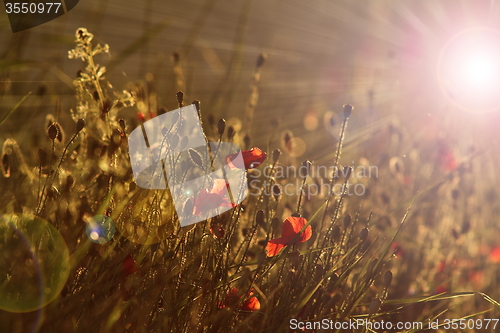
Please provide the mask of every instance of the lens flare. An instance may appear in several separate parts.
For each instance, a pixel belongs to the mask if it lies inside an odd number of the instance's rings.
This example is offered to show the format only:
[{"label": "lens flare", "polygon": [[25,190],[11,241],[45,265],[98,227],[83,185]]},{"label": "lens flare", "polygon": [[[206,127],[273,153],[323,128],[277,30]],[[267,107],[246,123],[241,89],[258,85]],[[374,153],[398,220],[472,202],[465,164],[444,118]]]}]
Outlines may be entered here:
[{"label": "lens flare", "polygon": [[69,275],[69,252],[64,240],[56,228],[50,223],[40,218],[26,215],[0,215],[0,309],[11,312],[31,312],[42,308],[55,299],[61,291]]},{"label": "lens flare", "polygon": [[438,78],[442,89],[446,96],[456,105],[463,109],[479,112],[487,112],[500,109],[500,32],[494,30],[481,28],[464,31],[453,37],[443,48],[438,63]]}]

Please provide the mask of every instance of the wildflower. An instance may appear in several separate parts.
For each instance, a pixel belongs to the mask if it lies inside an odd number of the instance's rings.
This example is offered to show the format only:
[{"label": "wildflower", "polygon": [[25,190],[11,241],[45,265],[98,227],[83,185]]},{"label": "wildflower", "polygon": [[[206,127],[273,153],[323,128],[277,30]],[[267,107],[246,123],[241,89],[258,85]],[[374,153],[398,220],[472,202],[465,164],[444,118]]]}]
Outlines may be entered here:
[{"label": "wildflower", "polygon": [[282,237],[270,240],[267,245],[266,252],[268,257],[276,256],[282,248],[286,246],[304,242],[310,239],[312,235],[312,228],[310,225],[306,227],[304,231],[299,235],[299,234],[302,229],[308,222],[305,218],[299,217],[290,217],[283,221],[282,228]]},{"label": "wildflower", "polygon": [[[260,149],[255,147],[247,151],[242,151],[241,153],[243,158],[244,164],[244,169],[252,169],[257,167],[265,161],[267,154]],[[243,166],[237,163],[233,163],[238,153],[237,153],[226,156],[226,162],[232,169],[237,168],[243,169]]]},{"label": "wildflower", "polygon": [[125,277],[127,277],[132,274],[136,272],[137,272],[138,268],[136,262],[130,254],[128,254],[126,258],[124,260],[122,264],[123,273]]},{"label": "wildflower", "polygon": [[225,234],[225,232],[224,228],[220,225],[216,223],[215,223],[211,225],[210,229],[210,233],[214,236],[220,239],[221,238],[223,238]]},{"label": "wildflower", "polygon": [[138,120],[142,122],[145,122],[146,120],[144,114],[142,112],[138,112],[137,115]]},{"label": "wildflower", "polygon": [[497,246],[492,248],[489,254],[489,256],[488,258],[490,262],[495,263],[500,263],[500,246]]},{"label": "wildflower", "polygon": [[209,192],[205,189],[199,192],[198,196],[191,200],[193,207],[193,215],[200,215],[205,212],[222,207],[235,207],[226,194],[228,185],[224,179],[214,179],[214,184]]},{"label": "wildflower", "polygon": [[[249,293],[247,294],[246,299],[239,307],[240,310],[247,311],[256,311],[260,309],[260,303],[257,297],[253,296],[254,292],[254,289],[251,289]],[[236,306],[239,302],[241,298],[238,294],[238,289],[234,286],[226,296],[224,302],[219,302],[218,305],[219,308],[232,307]]]}]

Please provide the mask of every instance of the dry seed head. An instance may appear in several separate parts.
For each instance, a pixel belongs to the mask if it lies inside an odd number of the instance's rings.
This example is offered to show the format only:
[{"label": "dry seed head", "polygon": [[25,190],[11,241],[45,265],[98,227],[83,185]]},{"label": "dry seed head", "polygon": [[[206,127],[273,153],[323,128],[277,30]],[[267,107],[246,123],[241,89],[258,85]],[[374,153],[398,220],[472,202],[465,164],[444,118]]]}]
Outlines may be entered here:
[{"label": "dry seed head", "polygon": [[384,287],[388,289],[391,284],[393,276],[392,272],[389,270],[387,270],[384,275]]},{"label": "dry seed head", "polygon": [[353,109],[353,106],[349,104],[345,104],[343,107],[344,116],[346,119],[350,116]]},{"label": "dry seed head", "polygon": [[225,131],[226,123],[225,119],[221,118],[222,119],[219,119],[217,126],[219,135],[221,136],[223,135]]},{"label": "dry seed head", "polygon": [[76,133],[78,133],[85,127],[86,123],[84,119],[79,119],[76,124]]}]

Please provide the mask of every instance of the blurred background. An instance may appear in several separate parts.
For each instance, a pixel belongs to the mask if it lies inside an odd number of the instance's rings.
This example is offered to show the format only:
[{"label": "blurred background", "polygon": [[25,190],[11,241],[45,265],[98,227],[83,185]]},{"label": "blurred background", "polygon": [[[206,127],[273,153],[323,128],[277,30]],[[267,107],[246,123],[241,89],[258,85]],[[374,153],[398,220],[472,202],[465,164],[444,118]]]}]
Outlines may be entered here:
[{"label": "blurred background", "polygon": [[[499,244],[498,201],[498,144],[500,97],[500,3],[496,1],[301,1],[289,0],[199,1],[187,0],[183,2],[144,0],[126,2],[119,0],[82,0],[68,14],[40,26],[13,35],[5,12],[0,13],[0,118],[31,90],[32,94],[0,127],[0,142],[9,137],[15,138],[22,147],[29,147],[36,141],[30,133],[44,123],[47,113],[55,114],[64,127],[73,126],[68,110],[76,106],[73,82],[83,62],[68,59],[67,52],[74,47],[75,29],[84,27],[94,34],[96,42],[110,45],[110,56],[102,55],[95,60],[108,68],[106,77],[117,90],[126,89],[133,81],[153,82],[160,104],[171,110],[177,108],[175,91],[184,90],[186,101],[201,100],[203,117],[223,117],[237,128],[246,128],[243,121],[258,56],[265,52],[267,59],[261,71],[259,97],[250,134],[253,143],[269,151],[281,147],[281,138],[286,132],[296,137],[296,149],[284,157],[291,163],[311,158],[318,165],[331,163],[336,147],[343,103],[355,106],[347,130],[342,165],[361,165],[360,158],[379,168],[378,187],[371,188],[369,209],[391,220],[393,226],[416,194],[415,217],[404,230],[400,242],[416,254],[421,249],[427,250],[423,270],[435,272],[436,263],[444,262],[467,272],[458,278],[465,289],[475,288],[497,296],[499,255],[494,251]],[[173,52],[178,53],[184,79],[182,87],[175,81]],[[122,118],[133,118],[138,111],[132,108],[123,111]],[[407,295],[409,287],[400,293]]]}]

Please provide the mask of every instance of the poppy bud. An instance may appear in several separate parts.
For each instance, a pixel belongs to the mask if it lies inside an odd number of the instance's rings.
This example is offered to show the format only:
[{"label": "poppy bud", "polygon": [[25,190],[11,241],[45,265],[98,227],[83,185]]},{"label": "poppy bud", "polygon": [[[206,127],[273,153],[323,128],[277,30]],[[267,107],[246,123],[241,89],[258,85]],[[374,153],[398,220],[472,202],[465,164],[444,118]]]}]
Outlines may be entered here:
[{"label": "poppy bud", "polygon": [[281,192],[280,186],[276,184],[274,184],[272,188],[272,192],[275,199],[276,200],[278,200],[279,196],[280,196]]},{"label": "poppy bud", "polygon": [[84,119],[79,119],[76,124],[76,133],[78,133],[85,127],[86,123]]},{"label": "poppy bud", "polygon": [[159,107],[157,111],[157,115],[161,115],[167,113],[167,109],[165,107],[161,106],[162,107]]},{"label": "poppy bud", "polygon": [[306,161],[303,161],[301,166],[299,169],[299,173],[300,177],[305,178],[309,175],[312,163],[312,162],[308,160],[304,160]]},{"label": "poppy bud", "polygon": [[226,122],[222,117],[220,120],[219,118],[218,125],[218,132],[221,137],[223,135],[225,131]]},{"label": "poppy bud", "polygon": [[201,168],[203,168],[203,162],[201,157],[199,153],[195,150],[191,148],[188,151],[191,158],[192,162]]},{"label": "poppy bud", "polygon": [[391,271],[389,270],[385,272],[384,277],[384,287],[388,289],[392,281],[393,275]]},{"label": "poppy bud", "polygon": [[340,238],[341,231],[339,226],[337,225],[335,225],[332,229],[332,238],[334,242],[337,242]]},{"label": "poppy bud", "polygon": [[344,229],[346,229],[350,226],[352,219],[351,215],[349,214],[348,214],[344,216],[343,223]]},{"label": "poppy bud", "polygon": [[276,163],[278,162],[276,161],[278,161],[281,154],[281,151],[279,149],[275,149],[273,152],[273,162]]},{"label": "poppy bud", "polygon": [[184,93],[182,91],[178,91],[176,94],[177,100],[180,108],[181,107],[183,106]]},{"label": "poppy bud", "polygon": [[369,233],[368,228],[363,228],[360,233],[359,236],[360,241],[362,242],[366,241],[367,238]]},{"label": "poppy bud", "polygon": [[260,68],[264,63],[267,58],[267,55],[265,53],[261,53],[258,58],[257,61],[257,68]]},{"label": "poppy bud", "polygon": [[215,123],[215,119],[214,115],[210,113],[209,115],[208,113],[208,117],[207,115],[209,125],[213,127]]},{"label": "poppy bud", "polygon": [[179,62],[180,58],[180,54],[177,51],[173,52],[172,57],[172,58],[175,64],[177,64]]},{"label": "poppy bud", "polygon": [[195,100],[191,103],[194,105],[195,105],[197,111],[201,119],[200,109],[201,111],[201,102],[199,100]]},{"label": "poppy bud", "polygon": [[248,149],[250,147],[251,139],[249,135],[247,133],[244,138],[244,143],[245,149]]},{"label": "poppy bud", "polygon": [[58,135],[58,131],[57,127],[55,123],[52,123],[49,127],[47,131],[48,135],[51,140],[55,140]]},{"label": "poppy bud", "polygon": [[348,180],[350,177],[352,172],[352,168],[348,166],[347,166],[345,167],[344,168],[343,173],[345,180]]},{"label": "poppy bud", "polygon": [[343,110],[345,119],[347,119],[350,115],[353,109],[353,106],[349,104],[346,104],[343,106]]}]

